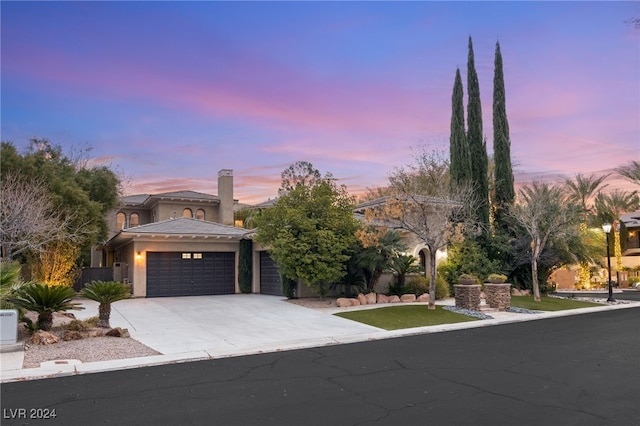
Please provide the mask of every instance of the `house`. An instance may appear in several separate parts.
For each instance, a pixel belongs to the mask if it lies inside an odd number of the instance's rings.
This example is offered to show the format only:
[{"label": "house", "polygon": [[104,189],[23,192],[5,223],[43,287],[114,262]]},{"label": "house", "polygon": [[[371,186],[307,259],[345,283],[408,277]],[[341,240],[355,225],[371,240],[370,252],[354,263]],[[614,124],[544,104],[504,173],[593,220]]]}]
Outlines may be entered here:
[{"label": "house", "polygon": [[[233,170],[223,169],[218,172],[218,196],[191,191],[181,191],[156,194],[131,195],[122,198],[119,206],[108,214],[110,233],[107,241],[92,251],[92,266],[113,269],[113,280],[130,283],[135,297],[189,296],[239,293],[238,272],[240,240],[247,239],[248,230],[234,226],[234,210],[238,203],[233,197]],[[265,250],[257,244],[253,244],[253,273],[252,292],[281,295],[277,269]]]}]

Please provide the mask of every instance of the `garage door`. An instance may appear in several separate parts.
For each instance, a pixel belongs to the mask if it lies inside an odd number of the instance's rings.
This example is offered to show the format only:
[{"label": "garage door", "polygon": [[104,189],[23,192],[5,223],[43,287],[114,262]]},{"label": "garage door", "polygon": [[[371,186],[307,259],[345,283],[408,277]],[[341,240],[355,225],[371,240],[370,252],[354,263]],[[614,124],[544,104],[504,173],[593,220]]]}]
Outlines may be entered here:
[{"label": "garage door", "polygon": [[199,253],[189,252],[147,252],[147,297],[187,296],[229,294],[235,294],[235,252],[207,252]]},{"label": "garage door", "polygon": [[281,282],[278,269],[275,263],[271,258],[268,253],[263,251],[264,252],[260,252],[260,293],[272,295],[282,296]]}]

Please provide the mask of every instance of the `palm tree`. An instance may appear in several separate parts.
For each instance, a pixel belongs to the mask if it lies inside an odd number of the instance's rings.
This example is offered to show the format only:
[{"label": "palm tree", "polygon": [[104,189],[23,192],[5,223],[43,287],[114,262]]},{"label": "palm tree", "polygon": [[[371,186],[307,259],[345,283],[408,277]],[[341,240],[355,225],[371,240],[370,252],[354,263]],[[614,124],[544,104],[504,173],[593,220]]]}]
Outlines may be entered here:
[{"label": "palm tree", "polygon": [[46,331],[50,330],[53,323],[53,313],[71,310],[78,310],[85,309],[79,304],[71,301],[77,295],[72,288],[64,286],[52,286],[36,283],[24,285],[16,290],[14,295],[8,299],[10,302],[21,308],[38,313],[38,317],[37,324],[39,329]]},{"label": "palm tree", "polygon": [[586,176],[579,173],[575,175],[574,179],[566,179],[565,184],[569,191],[569,199],[574,202],[580,205],[582,209],[585,221],[586,222],[588,215],[592,210],[593,206],[592,200],[596,193],[608,185],[602,185],[603,181],[609,176],[609,174],[598,177],[594,174]]},{"label": "palm tree", "polygon": [[[577,204],[582,208],[583,220],[580,225],[581,236],[586,237],[587,233],[587,226],[589,215],[592,211],[593,207],[593,199],[596,193],[601,189],[607,186],[602,184],[609,174],[598,177],[594,174],[587,176],[577,173],[573,179],[566,179],[565,184],[569,192],[569,199]],[[579,266],[579,277],[581,285],[587,289],[590,285],[590,270],[587,262],[581,262]]]},{"label": "palm tree", "polygon": [[640,185],[640,162],[636,161],[631,161],[625,166],[619,167],[614,170],[621,176],[636,184]]},{"label": "palm tree", "polygon": [[411,255],[401,254],[397,254],[392,256],[389,263],[388,268],[395,272],[397,275],[397,284],[400,288],[404,287],[405,283],[405,278],[407,274],[412,273],[417,273],[422,271],[417,258]]},{"label": "palm tree", "polygon": [[82,296],[99,303],[99,314],[98,327],[111,328],[109,323],[111,308],[111,304],[117,301],[125,299],[130,297],[130,288],[126,284],[114,281],[93,281],[82,290]]},{"label": "palm tree", "polygon": [[372,245],[367,247],[357,255],[356,265],[365,270],[368,278],[367,287],[368,290],[373,290],[384,270],[388,268],[389,261],[393,254],[404,249],[404,245],[400,242],[400,235],[395,230],[387,230],[378,240],[376,245]]}]

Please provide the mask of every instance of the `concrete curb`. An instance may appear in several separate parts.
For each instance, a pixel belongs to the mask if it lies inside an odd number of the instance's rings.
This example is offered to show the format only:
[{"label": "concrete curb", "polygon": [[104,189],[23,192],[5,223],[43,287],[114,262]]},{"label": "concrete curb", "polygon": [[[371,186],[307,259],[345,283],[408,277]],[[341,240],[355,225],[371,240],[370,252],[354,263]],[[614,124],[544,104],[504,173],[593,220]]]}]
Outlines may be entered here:
[{"label": "concrete curb", "polygon": [[[386,330],[334,337],[328,337],[290,341],[273,344],[229,350],[212,349],[145,357],[83,363],[77,360],[59,360],[42,363],[39,368],[4,370],[0,372],[0,383],[70,376],[74,375],[114,371],[135,368],[233,357],[302,349],[380,340],[385,339],[484,327],[567,316],[579,315],[611,310],[636,308],[640,307],[640,301],[622,304],[529,314],[521,313],[491,312],[492,319],[388,331]],[[2,351],[2,363],[9,361],[8,356],[20,357],[14,361],[15,365],[21,365],[25,353],[19,349],[12,352]],[[371,305],[371,309],[381,306]],[[334,314],[327,309],[326,314]]]}]

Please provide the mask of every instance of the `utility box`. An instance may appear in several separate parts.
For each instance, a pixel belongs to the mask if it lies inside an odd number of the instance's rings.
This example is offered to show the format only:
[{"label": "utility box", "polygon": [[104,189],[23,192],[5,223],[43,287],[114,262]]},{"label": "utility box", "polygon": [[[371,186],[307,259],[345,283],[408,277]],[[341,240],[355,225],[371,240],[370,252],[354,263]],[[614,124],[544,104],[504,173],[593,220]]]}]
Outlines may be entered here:
[{"label": "utility box", "polygon": [[17,341],[18,314],[17,310],[0,310],[0,345],[15,345]]}]

